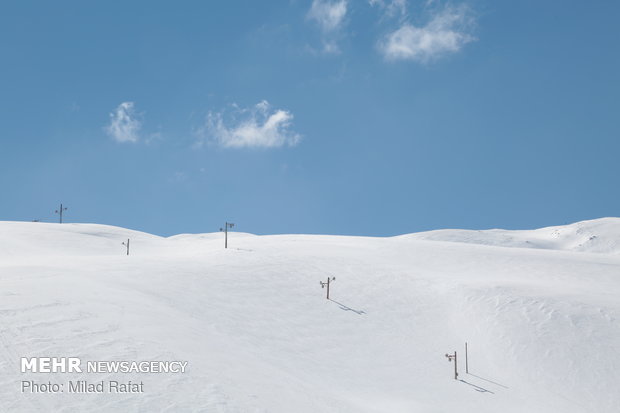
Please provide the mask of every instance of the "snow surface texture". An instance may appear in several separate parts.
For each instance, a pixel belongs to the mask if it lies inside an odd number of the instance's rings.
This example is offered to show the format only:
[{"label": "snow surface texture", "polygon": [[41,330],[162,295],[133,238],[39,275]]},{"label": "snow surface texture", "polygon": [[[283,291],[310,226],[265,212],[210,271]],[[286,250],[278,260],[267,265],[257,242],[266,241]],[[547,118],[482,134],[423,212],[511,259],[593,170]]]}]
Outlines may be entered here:
[{"label": "snow surface texture", "polygon": [[402,238],[442,241],[457,242],[508,247],[533,248],[601,253],[620,254],[620,218],[604,218],[596,220],[586,221],[564,226],[549,227],[536,230],[512,231],[498,229],[490,230],[441,230],[412,234],[403,235]]},{"label": "snow surface texture", "polygon": [[[104,225],[0,222],[0,412],[165,411],[321,413],[410,412],[620,412],[620,218],[604,219],[530,231],[474,231],[446,230],[384,238],[296,235],[262,236],[229,232],[229,249],[223,249],[223,234],[182,235],[166,238]],[[188,360],[186,374],[20,373],[20,357],[36,356],[79,357],[85,360]],[[21,394],[21,380],[65,383],[69,380],[111,380],[144,382],[144,394]],[[453,379],[453,366],[443,354],[458,351],[459,380]],[[329,301],[318,282],[335,275]],[[469,343],[469,374],[465,374],[464,341]],[[127,256],[121,242],[131,238],[131,256]]]}]

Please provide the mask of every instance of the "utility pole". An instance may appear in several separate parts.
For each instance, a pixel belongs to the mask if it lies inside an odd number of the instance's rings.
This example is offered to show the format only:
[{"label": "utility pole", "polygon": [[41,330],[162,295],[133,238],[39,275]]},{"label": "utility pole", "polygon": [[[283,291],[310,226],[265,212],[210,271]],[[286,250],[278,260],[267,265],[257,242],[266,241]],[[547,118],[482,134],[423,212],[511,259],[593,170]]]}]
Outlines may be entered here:
[{"label": "utility pole", "polygon": [[62,202],[59,209],[54,212],[58,214],[59,214],[59,223],[62,224],[62,221],[63,211],[65,211],[68,209],[65,207],[63,208]]},{"label": "utility pole", "polygon": [[449,362],[453,360],[454,360],[454,379],[456,380],[458,379],[457,364],[457,353],[458,352],[454,351],[454,354],[447,354],[446,352],[445,356],[448,360]]},{"label": "utility pole", "polygon": [[228,228],[233,228],[235,224],[226,222],[224,228],[220,228],[220,232],[225,232],[225,248],[227,248],[227,236]]},{"label": "utility pole", "polygon": [[328,276],[327,282],[324,282],[320,281],[320,284],[322,288],[326,288],[324,287],[327,286],[327,293],[326,297],[329,301],[330,283],[334,281],[335,281],[335,277],[334,277],[329,278]]},{"label": "utility pole", "polygon": [[122,245],[126,245],[126,253],[127,257],[129,255],[129,251],[130,239],[128,239],[126,243],[124,242],[122,242]]}]

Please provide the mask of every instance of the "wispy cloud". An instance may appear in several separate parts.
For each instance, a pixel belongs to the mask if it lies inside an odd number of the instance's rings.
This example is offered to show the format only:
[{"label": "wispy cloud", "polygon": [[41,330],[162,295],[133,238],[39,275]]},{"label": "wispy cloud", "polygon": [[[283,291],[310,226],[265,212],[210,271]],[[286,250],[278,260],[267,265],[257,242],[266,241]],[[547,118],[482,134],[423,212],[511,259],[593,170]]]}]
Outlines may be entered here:
[{"label": "wispy cloud", "polygon": [[382,9],[387,17],[406,16],[407,14],[407,0],[368,0],[368,3],[372,6]]},{"label": "wispy cloud", "polygon": [[273,109],[267,101],[263,100],[251,108],[243,109],[233,104],[233,111],[209,112],[204,127],[197,131],[198,141],[196,145],[200,146],[207,142],[213,142],[225,148],[272,148],[286,146],[293,146],[299,143],[302,137],[291,129],[293,117],[291,112],[281,109]]},{"label": "wispy cloud", "polygon": [[459,7],[446,7],[434,13],[428,23],[422,27],[417,27],[409,23],[405,23],[399,28],[386,36],[378,45],[387,60],[411,60],[425,63],[441,57],[447,54],[457,52],[466,44],[476,39],[469,33],[474,21],[467,6]]},{"label": "wispy cloud", "polygon": [[316,22],[321,29],[323,37],[323,51],[327,53],[338,53],[340,51],[335,38],[344,21],[347,11],[347,0],[313,0],[311,7],[307,14],[307,18]]},{"label": "wispy cloud", "polygon": [[110,123],[106,128],[106,132],[114,139],[118,142],[137,142],[139,139],[139,134],[142,124],[134,110],[134,102],[123,102],[116,108],[114,112],[110,113]]}]

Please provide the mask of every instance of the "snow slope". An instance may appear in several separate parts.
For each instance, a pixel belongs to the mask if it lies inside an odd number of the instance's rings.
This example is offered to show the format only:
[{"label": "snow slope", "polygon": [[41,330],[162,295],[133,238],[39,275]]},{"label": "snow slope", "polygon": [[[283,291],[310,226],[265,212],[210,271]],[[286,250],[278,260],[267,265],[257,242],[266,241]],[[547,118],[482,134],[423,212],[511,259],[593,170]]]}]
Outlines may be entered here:
[{"label": "snow slope", "polygon": [[577,251],[597,253],[603,253],[620,254],[620,218],[603,218],[595,220],[584,221],[564,226],[547,227],[535,230],[525,230],[513,231],[497,229],[489,230],[439,230],[405,235],[401,237],[422,240],[446,241],[510,247],[547,249]]},{"label": "snow slope", "polygon": [[[223,234],[182,235],[166,238],[104,225],[0,222],[0,411],[75,411],[309,412],[620,412],[620,288],[619,219],[608,218],[559,227],[528,231],[439,231],[388,238],[293,235],[265,236],[231,233],[227,251],[223,247]],[[187,360],[189,370],[183,374],[19,373],[19,357],[76,356],[86,360]],[[61,382],[76,380],[144,381],[144,394],[21,394],[21,380]],[[456,350],[459,356],[460,380],[453,380],[453,365],[443,355]],[[329,302],[318,282],[335,275]],[[464,372],[463,344],[469,342],[469,375]],[[131,256],[126,256],[121,241],[131,238]]]}]

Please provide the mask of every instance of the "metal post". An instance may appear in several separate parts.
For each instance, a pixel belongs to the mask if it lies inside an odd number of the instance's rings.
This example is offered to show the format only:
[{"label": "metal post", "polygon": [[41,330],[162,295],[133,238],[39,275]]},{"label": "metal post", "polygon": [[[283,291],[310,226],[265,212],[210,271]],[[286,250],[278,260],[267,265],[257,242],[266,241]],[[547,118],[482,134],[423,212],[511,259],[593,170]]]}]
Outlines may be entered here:
[{"label": "metal post", "polygon": [[454,367],[455,381],[458,377],[457,366],[457,353],[455,350],[454,355]]},{"label": "metal post", "polygon": [[465,348],[466,364],[466,373],[469,374],[468,369],[468,344],[469,343],[465,342]]},{"label": "metal post", "polygon": [[62,220],[63,210],[64,210],[68,209],[65,207],[64,209],[63,206],[61,202],[59,210],[57,210],[54,212],[59,214],[59,223],[62,224]]},{"label": "metal post", "polygon": [[329,297],[330,286],[331,282],[335,281],[335,277],[328,277],[327,282],[324,282],[320,281],[320,284],[322,288],[328,287],[327,288],[327,293],[326,297],[329,301],[330,298]]},{"label": "metal post", "polygon": [[123,243],[121,244],[126,246],[126,255],[129,255],[129,247],[130,239],[128,239],[127,242],[128,243],[122,242]]},{"label": "metal post", "polygon": [[327,299],[329,300],[330,283],[330,279],[328,277],[327,284]]},{"label": "metal post", "polygon": [[225,232],[225,248],[227,248],[227,236],[228,228],[233,228],[235,224],[233,223],[231,223],[225,222],[225,224],[224,228],[220,228],[220,232],[221,231]]},{"label": "metal post", "polygon": [[454,362],[454,379],[456,380],[458,379],[458,375],[457,366],[458,366],[457,359],[457,353],[458,352],[454,351],[454,354],[447,354],[446,352],[445,356],[448,360],[449,362],[453,360]]}]

